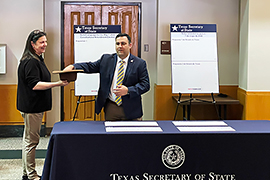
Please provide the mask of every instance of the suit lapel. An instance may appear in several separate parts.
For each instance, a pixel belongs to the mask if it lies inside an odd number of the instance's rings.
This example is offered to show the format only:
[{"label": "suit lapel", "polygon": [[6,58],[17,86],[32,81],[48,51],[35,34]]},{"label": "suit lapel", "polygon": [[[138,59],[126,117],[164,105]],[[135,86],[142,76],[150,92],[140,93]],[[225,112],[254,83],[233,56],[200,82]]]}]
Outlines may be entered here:
[{"label": "suit lapel", "polygon": [[123,82],[123,83],[126,82],[127,78],[132,71],[134,62],[134,57],[131,53],[128,61],[128,65],[126,70],[125,75]]},{"label": "suit lapel", "polygon": [[115,65],[110,67],[112,67],[110,70],[110,81],[112,81],[114,74],[117,63],[117,54],[115,54],[112,56],[112,60],[114,64]]}]

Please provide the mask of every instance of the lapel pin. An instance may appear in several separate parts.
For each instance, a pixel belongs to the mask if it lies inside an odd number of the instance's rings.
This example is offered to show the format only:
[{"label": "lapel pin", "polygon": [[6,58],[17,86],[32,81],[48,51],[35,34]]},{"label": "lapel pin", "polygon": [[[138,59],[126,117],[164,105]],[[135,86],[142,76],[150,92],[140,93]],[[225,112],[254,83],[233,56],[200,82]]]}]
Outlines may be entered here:
[{"label": "lapel pin", "polygon": [[134,60],[131,60],[131,64],[133,61]]}]

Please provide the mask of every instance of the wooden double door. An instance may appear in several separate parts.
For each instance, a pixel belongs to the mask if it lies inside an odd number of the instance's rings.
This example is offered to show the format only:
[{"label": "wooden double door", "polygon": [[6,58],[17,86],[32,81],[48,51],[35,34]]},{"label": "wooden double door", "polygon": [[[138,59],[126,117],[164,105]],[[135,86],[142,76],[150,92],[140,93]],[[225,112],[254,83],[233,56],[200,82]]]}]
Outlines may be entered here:
[{"label": "wooden double door", "polygon": [[[63,15],[62,20],[63,24],[62,29],[63,36],[62,37],[62,68],[74,63],[74,48],[73,25],[121,25],[121,32],[126,33],[130,35],[132,40],[133,46],[131,50],[131,54],[138,56],[140,53],[139,47],[140,43],[140,3],[99,3],[101,4],[93,3],[80,3],[62,2],[62,11]],[[69,121],[73,119],[78,99],[74,92],[74,81],[67,86],[64,87],[62,99],[62,115],[61,119],[65,121]],[[75,117],[75,120],[104,120],[104,115],[103,110],[99,115],[95,115],[95,107],[94,96],[83,96],[79,101],[88,101],[84,103],[79,103],[78,110]]]}]

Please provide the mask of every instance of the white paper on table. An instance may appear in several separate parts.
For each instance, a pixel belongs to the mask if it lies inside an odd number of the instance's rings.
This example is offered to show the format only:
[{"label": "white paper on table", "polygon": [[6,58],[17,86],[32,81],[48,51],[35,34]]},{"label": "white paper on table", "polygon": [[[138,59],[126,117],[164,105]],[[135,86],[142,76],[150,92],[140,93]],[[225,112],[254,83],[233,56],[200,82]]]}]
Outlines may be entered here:
[{"label": "white paper on table", "polygon": [[227,126],[228,127],[176,127],[182,132],[218,132],[216,131],[220,132],[224,131],[228,132],[232,132],[236,130],[231,127]]},{"label": "white paper on table", "polygon": [[159,127],[106,127],[106,132],[162,132],[162,129]]},{"label": "white paper on table", "polygon": [[116,126],[158,126],[158,123],[156,122],[150,122],[146,121],[148,122],[136,121],[119,121],[121,122],[117,121],[117,122],[106,121],[105,124],[106,127],[111,126],[115,127]]},{"label": "white paper on table", "polygon": [[221,121],[173,121],[173,124],[176,126],[228,126],[225,122]]}]

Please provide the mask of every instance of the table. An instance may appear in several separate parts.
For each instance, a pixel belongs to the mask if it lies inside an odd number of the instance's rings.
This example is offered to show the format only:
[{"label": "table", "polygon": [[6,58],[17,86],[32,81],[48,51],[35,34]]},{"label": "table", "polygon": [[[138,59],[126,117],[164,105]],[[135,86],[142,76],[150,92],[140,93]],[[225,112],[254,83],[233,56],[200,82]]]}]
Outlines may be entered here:
[{"label": "table", "polygon": [[[178,107],[178,105],[182,105],[183,107],[183,120],[190,120],[191,103],[193,106],[194,105],[204,105],[213,103],[213,100],[211,96],[197,96],[193,97],[187,96],[181,96],[180,101],[179,103],[179,96],[172,96],[173,99],[178,103],[175,115],[175,118],[177,113]],[[214,96],[215,102],[217,106],[218,104],[218,109],[219,117],[221,117],[221,109],[223,105],[223,120],[226,120],[227,118],[226,113],[227,115],[227,105],[232,104],[240,104],[239,100],[233,99],[233,98],[229,96],[225,97]],[[186,115],[186,105],[187,107],[187,118]],[[190,101],[191,98],[191,102]]]},{"label": "table", "polygon": [[82,121],[60,122],[55,124],[52,131],[49,143],[43,171],[42,180],[57,180],[61,179],[70,180],[80,179],[84,180],[88,179],[95,180],[204,180],[270,180],[270,121],[257,121],[231,120],[229,121],[144,121],[134,125],[113,124],[107,124],[101,121]]}]

